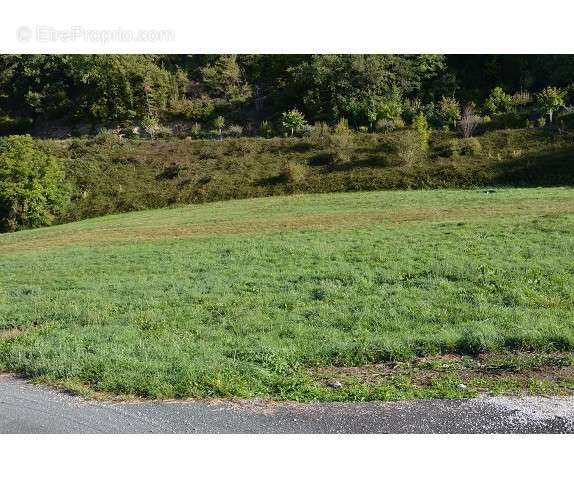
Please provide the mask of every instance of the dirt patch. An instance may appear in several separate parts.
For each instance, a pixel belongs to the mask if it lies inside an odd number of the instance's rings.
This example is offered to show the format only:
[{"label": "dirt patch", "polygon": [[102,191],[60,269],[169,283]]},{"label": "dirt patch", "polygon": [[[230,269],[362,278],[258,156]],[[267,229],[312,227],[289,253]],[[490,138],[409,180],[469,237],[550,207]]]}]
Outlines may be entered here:
[{"label": "dirt patch", "polygon": [[11,328],[9,329],[0,329],[0,339],[11,339],[19,336],[23,334],[25,331],[21,329],[17,328]]},{"label": "dirt patch", "polygon": [[373,386],[383,385],[399,377],[407,377],[412,384],[418,386],[428,386],[439,380],[449,377],[456,378],[462,382],[479,381],[506,380],[521,383],[532,381],[551,382],[574,382],[574,355],[566,353],[545,354],[525,353],[515,353],[513,354],[483,354],[477,357],[447,355],[418,358],[411,361],[382,363],[352,367],[327,367],[310,369],[309,374],[323,385],[330,386],[339,383],[343,386],[352,382]]},{"label": "dirt patch", "polygon": [[0,330],[0,339],[12,339],[20,336],[33,329],[37,328],[41,326],[39,322],[35,321],[28,325],[10,325]]}]

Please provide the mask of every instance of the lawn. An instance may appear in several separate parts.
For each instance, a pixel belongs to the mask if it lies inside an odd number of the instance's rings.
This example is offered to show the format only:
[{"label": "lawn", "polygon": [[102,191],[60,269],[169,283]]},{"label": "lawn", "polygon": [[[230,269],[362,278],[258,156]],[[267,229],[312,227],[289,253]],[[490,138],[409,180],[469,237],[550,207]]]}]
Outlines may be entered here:
[{"label": "lawn", "polygon": [[[365,369],[377,363],[411,365],[429,357],[423,368],[440,369],[454,359],[478,361],[479,355],[530,354],[569,367],[574,346],[574,190],[567,188],[451,190],[299,195],[232,201],[114,215],[47,228],[0,235],[0,370],[11,371],[87,394],[99,393],[157,398],[229,396],[303,400],[318,399],[361,399],[467,395],[477,391],[480,385],[495,389],[484,377],[466,380],[472,386],[457,393],[461,367],[417,384],[408,367],[378,383],[365,378]],[[327,386],[343,370],[341,385]],[[362,374],[353,376],[351,367],[358,367]],[[521,378],[496,378],[510,383]]]}]

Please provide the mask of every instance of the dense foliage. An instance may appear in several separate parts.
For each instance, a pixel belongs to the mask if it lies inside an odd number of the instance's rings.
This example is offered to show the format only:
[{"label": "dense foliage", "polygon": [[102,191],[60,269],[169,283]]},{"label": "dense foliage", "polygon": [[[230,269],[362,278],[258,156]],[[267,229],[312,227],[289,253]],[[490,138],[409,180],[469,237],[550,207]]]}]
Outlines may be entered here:
[{"label": "dense foliage", "polygon": [[484,108],[484,114],[495,115],[508,112],[517,105],[519,93],[534,94],[551,85],[563,90],[565,106],[573,103],[574,56],[490,55],[479,56],[461,55],[115,55],[0,55],[0,129],[5,133],[24,133],[37,126],[52,121],[110,125],[128,123],[140,124],[145,117],[155,117],[164,122],[175,119],[187,120],[210,128],[218,115],[230,123],[243,126],[247,135],[259,132],[263,121],[271,122],[277,130],[281,130],[281,114],[297,108],[311,124],[319,120],[334,125],[343,117],[355,129],[364,126],[372,129],[400,125],[402,117],[408,124],[420,111],[435,125],[455,123],[452,110],[445,120],[438,107],[442,99],[457,100],[462,107],[471,101]]},{"label": "dense foliage", "polygon": [[34,142],[30,136],[13,136],[0,139],[0,231],[12,231],[20,228],[33,227],[50,224],[56,214],[62,211],[68,199],[68,186],[64,180],[64,170],[62,162],[56,158],[36,148]]}]

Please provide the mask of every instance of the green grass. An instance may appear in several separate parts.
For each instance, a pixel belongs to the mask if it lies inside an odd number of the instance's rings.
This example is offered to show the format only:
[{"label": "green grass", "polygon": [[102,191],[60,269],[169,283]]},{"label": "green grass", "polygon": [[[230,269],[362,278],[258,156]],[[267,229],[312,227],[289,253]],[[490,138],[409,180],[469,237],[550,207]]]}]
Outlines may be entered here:
[{"label": "green grass", "polygon": [[[43,229],[0,235],[0,370],[13,371],[80,391],[161,398],[227,396],[306,400],[313,399],[363,399],[469,395],[456,390],[457,376],[445,376],[422,388],[401,374],[383,385],[368,385],[358,379],[339,390],[328,389],[311,371],[315,368],[354,366],[440,354],[523,351],[547,353],[574,352],[574,192],[570,188],[535,189],[349,193],[279,197],[222,202],[109,216]],[[499,381],[491,387],[515,388]]]}]

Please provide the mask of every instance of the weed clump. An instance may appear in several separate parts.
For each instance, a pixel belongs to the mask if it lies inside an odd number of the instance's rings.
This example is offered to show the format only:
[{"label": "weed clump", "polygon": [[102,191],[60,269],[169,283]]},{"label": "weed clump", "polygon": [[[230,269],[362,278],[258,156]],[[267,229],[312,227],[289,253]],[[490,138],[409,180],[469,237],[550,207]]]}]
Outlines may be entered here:
[{"label": "weed clump", "polygon": [[305,165],[298,163],[292,162],[288,162],[282,167],[280,175],[283,181],[290,185],[295,186],[302,184],[305,180],[308,174],[308,169]]}]

